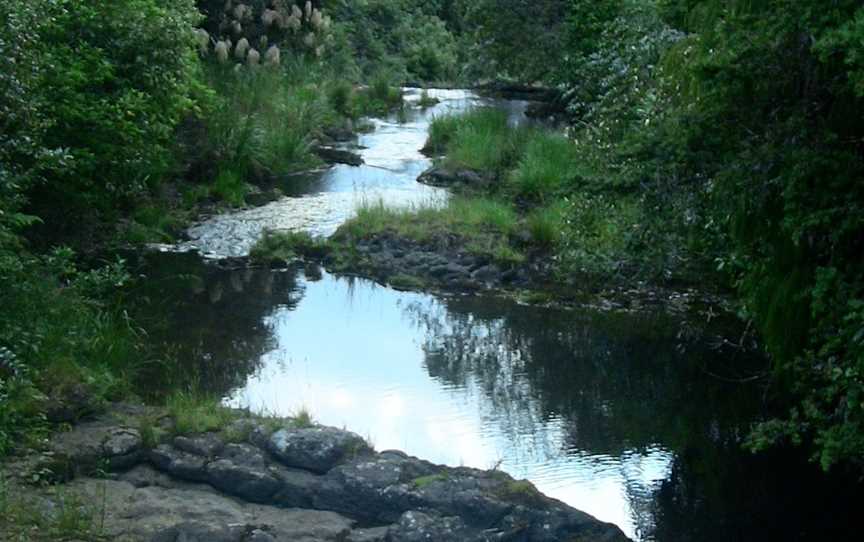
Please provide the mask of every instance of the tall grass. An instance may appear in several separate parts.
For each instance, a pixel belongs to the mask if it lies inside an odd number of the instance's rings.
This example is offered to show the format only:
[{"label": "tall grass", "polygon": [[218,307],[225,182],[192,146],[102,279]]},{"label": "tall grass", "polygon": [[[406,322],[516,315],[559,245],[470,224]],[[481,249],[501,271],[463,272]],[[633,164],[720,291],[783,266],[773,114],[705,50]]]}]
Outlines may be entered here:
[{"label": "tall grass", "polygon": [[576,168],[578,163],[575,145],[565,136],[555,133],[540,131],[534,131],[528,139],[524,151],[515,168],[508,177],[508,186],[517,197],[536,202],[543,202],[556,195],[564,188],[573,181],[577,174]]},{"label": "tall grass", "polygon": [[334,122],[338,115],[328,100],[321,81],[299,79],[298,73],[282,70],[241,70],[236,72],[218,67],[212,67],[209,77],[217,94],[202,115],[207,128],[207,138],[204,156],[216,160],[217,171],[230,170],[247,180],[257,174],[280,174],[307,167],[316,161],[309,148],[312,139],[329,122]]},{"label": "tall grass", "polygon": [[526,128],[509,126],[506,112],[490,108],[478,108],[460,116],[444,116],[434,119],[430,127],[430,134],[426,146],[427,151],[438,153],[446,152],[445,164],[456,167],[464,167],[498,174],[502,173],[514,165],[520,154],[531,131]]}]

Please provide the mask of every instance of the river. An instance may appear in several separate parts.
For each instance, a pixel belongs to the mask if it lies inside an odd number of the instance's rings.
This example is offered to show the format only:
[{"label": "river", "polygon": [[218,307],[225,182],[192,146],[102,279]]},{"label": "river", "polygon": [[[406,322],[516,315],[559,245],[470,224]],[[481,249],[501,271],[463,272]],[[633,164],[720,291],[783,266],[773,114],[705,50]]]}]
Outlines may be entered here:
[{"label": "river", "polygon": [[[355,148],[367,162],[361,167],[339,166],[282,181],[286,197],[262,207],[219,215],[194,226],[178,250],[145,254],[139,268],[149,279],[135,295],[146,308],[144,322],[154,342],[163,344],[175,370],[151,374],[153,387],[194,380],[199,387],[222,396],[226,404],[285,416],[307,409],[316,422],[348,428],[368,438],[378,450],[397,448],[437,463],[499,469],[533,482],[541,491],[617,526],[635,540],[820,540],[844,533],[845,506],[853,505],[842,484],[828,484],[810,464],[789,455],[751,457],[739,446],[751,423],[764,412],[762,387],[741,381],[741,367],[763,367],[760,357],[723,346],[720,337],[735,328],[703,316],[676,317],[658,312],[619,313],[534,307],[487,295],[444,296],[398,291],[361,278],[334,275],[313,264],[276,270],[218,265],[221,258],[244,255],[266,228],[302,230],[328,236],[366,200],[401,206],[439,205],[448,198],[445,191],[420,185],[414,180],[431,162],[420,153],[432,117],[483,105],[506,109],[513,123],[524,122],[525,102],[483,99],[467,91],[431,91],[442,102],[426,110],[411,106],[404,115],[375,121],[376,131],[358,137]],[[409,91],[412,104],[420,95]]]}]

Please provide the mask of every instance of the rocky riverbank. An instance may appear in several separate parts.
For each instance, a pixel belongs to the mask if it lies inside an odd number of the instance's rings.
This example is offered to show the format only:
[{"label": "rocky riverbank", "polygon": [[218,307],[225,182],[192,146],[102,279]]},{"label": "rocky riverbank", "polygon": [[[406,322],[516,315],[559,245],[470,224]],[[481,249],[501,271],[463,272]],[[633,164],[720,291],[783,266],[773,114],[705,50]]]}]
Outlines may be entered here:
[{"label": "rocky riverbank", "polygon": [[98,519],[94,539],[164,542],[373,541],[479,541],[502,540],[535,541],[627,541],[619,529],[539,493],[528,481],[517,481],[502,472],[440,466],[394,451],[377,452],[359,435],[335,428],[300,424],[297,420],[261,418],[239,412],[219,431],[195,434],[176,434],[174,419],[152,408],[122,404],[112,406],[111,412],[76,425],[50,439],[46,451],[5,465],[5,500],[18,499],[34,513],[59,514],[72,495]]}]

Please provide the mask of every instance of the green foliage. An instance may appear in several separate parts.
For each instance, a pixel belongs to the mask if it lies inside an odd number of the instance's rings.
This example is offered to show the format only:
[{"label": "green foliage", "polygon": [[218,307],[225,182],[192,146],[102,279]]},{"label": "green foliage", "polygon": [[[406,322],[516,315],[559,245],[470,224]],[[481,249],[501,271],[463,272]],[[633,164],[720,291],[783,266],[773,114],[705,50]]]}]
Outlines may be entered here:
[{"label": "green foliage", "polygon": [[318,257],[323,256],[324,246],[322,240],[314,238],[307,232],[292,232],[286,231],[268,232],[251,248],[250,257],[251,261],[266,263],[287,262],[303,256]]},{"label": "green foliage", "polygon": [[355,218],[342,225],[332,239],[337,244],[350,243],[352,239],[363,239],[387,233],[391,233],[421,243],[437,243],[443,238],[455,236],[463,239],[466,249],[475,254],[487,256],[497,263],[508,266],[523,262],[525,258],[521,251],[510,244],[510,238],[520,226],[519,216],[509,203],[495,199],[480,197],[452,197],[443,208],[425,207],[413,209],[395,209],[384,206],[382,202],[362,205]]},{"label": "green foliage", "polygon": [[578,159],[575,146],[565,136],[552,133],[538,132],[531,135],[515,169],[510,173],[508,181],[509,187],[519,197],[529,201],[542,202],[559,195],[563,188],[572,184],[576,176],[576,166]]},{"label": "green foliage", "polygon": [[122,261],[89,271],[80,271],[73,263],[71,250],[58,250],[43,258],[23,257],[7,260],[0,268],[0,355],[0,456],[9,452],[14,443],[21,443],[21,432],[37,434],[44,423],[44,410],[49,401],[63,401],[68,395],[86,399],[85,408],[94,408],[101,402],[129,392],[133,379],[147,358],[136,329],[122,310],[116,292],[129,278]]},{"label": "green foliage", "polygon": [[366,0],[359,2],[344,0],[331,0],[326,7],[335,19],[334,33],[342,44],[333,50],[336,56],[343,55],[339,63],[347,68],[348,62],[344,57],[348,51],[360,72],[368,76],[383,69],[390,72],[395,80],[401,83],[406,80],[437,81],[453,80],[459,76],[460,52],[456,28],[446,22],[451,21],[458,24],[462,17],[451,8],[436,6],[437,2],[423,2],[416,0]]},{"label": "green foliage", "polygon": [[178,391],[169,396],[166,401],[166,407],[174,422],[174,433],[180,435],[209,432],[221,430],[237,417],[237,412],[221,405],[219,399],[206,396],[192,389],[187,391]]},{"label": "green foliage", "polygon": [[238,172],[228,169],[218,172],[211,189],[211,193],[231,205],[239,207],[245,205],[245,197],[249,189],[242,176]]},{"label": "green foliage", "polygon": [[314,165],[316,161],[309,148],[310,141],[327,123],[335,120],[337,116],[326,96],[326,84],[305,62],[282,70],[226,70],[219,66],[210,67],[208,77],[217,93],[205,103],[201,119],[204,125],[204,136],[191,144],[189,150],[189,160],[202,163],[200,175],[207,181],[217,180],[225,171],[240,178],[234,185],[266,176],[294,171]]},{"label": "green foliage", "polygon": [[561,201],[547,206],[534,209],[526,218],[526,224],[531,235],[533,243],[537,246],[546,249],[553,249],[558,247],[563,240],[566,228],[567,211],[569,210],[569,204],[565,201]]},{"label": "green foliage", "polygon": [[483,77],[499,77],[530,81],[550,78],[557,68],[557,59],[563,44],[564,24],[567,13],[567,3],[556,0],[536,0],[529,2],[518,0],[480,0],[467,4],[466,22],[475,47],[471,52],[468,69],[472,74]]},{"label": "green foliage", "polygon": [[58,229],[86,216],[111,217],[161,181],[171,165],[170,147],[176,126],[192,105],[192,94],[197,82],[193,30],[199,16],[192,0],[167,3],[155,0],[115,0],[105,3],[55,2],[56,10],[42,29],[39,62],[45,67],[34,89],[37,101],[51,105],[40,110],[47,124],[40,143],[47,149],[64,149],[65,158],[63,167],[53,169],[32,192],[32,205],[51,229]]},{"label": "green foliage", "polygon": [[506,113],[497,109],[481,108],[458,118],[458,125],[451,135],[446,133],[450,128],[445,125],[440,127],[434,137],[441,138],[441,131],[447,141],[447,153],[444,163],[456,167],[464,167],[494,174],[501,175],[515,163],[521,153],[530,130],[525,128],[512,128],[508,125]]},{"label": "green foliage", "polygon": [[428,139],[424,147],[424,151],[436,155],[443,154],[452,140],[459,126],[462,121],[462,117],[455,115],[443,115],[434,117],[430,123]]}]

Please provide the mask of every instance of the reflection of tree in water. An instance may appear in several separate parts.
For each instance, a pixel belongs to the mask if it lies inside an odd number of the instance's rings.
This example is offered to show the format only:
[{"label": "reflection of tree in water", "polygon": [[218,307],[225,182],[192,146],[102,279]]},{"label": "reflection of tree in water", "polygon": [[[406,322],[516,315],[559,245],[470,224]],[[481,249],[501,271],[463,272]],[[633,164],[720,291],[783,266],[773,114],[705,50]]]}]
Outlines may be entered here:
[{"label": "reflection of tree in water", "polygon": [[[677,337],[680,323],[659,317],[570,312],[520,306],[501,300],[474,297],[450,299],[439,303],[415,303],[405,311],[425,332],[425,359],[429,374],[449,386],[481,392],[502,431],[514,440],[532,438],[532,448],[559,449],[548,458],[563,453],[617,458],[635,522],[646,536],[660,540],[735,540],[740,518],[751,515],[750,532],[758,532],[757,524],[772,504],[742,498],[742,493],[753,492],[771,503],[789,499],[789,490],[776,482],[779,471],[768,462],[761,467],[774,475],[754,477],[748,468],[753,459],[740,452],[740,443],[752,420],[764,410],[759,387],[732,383],[708,376],[733,366],[762,361],[737,359],[729,352],[718,352],[695,341],[682,345]],[[641,476],[639,461],[645,452],[659,446],[674,453],[670,474],[662,484],[650,483]],[[565,440],[559,442],[550,426],[562,428]],[[810,497],[793,492],[801,507]]]},{"label": "reflection of tree in water", "polygon": [[144,266],[147,281],[135,291],[135,305],[153,344],[158,345],[158,354],[168,362],[169,367],[159,366],[148,375],[148,385],[158,394],[175,386],[187,386],[193,383],[205,391],[224,396],[232,389],[245,384],[247,377],[259,369],[261,355],[275,346],[271,331],[264,318],[278,307],[294,308],[302,297],[302,289],[297,282],[297,270],[276,271],[254,268],[224,269],[203,263],[197,256],[186,254],[157,254],[149,256]]}]

